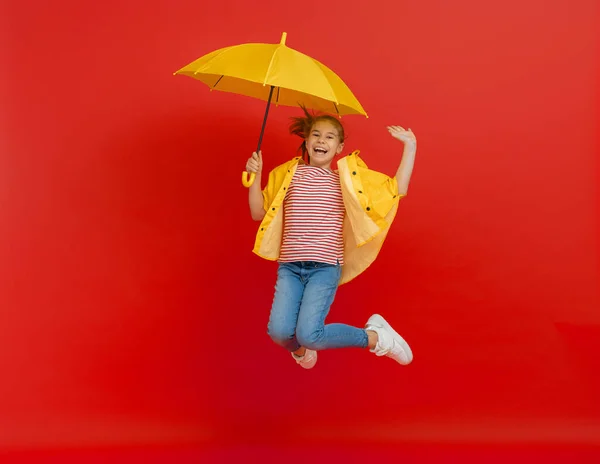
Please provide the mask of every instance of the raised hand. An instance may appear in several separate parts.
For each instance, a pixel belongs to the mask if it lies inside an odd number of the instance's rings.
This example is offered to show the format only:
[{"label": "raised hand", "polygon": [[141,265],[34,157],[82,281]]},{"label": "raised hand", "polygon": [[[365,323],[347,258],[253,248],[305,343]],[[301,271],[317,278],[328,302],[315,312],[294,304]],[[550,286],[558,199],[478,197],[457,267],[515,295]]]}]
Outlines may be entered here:
[{"label": "raised hand", "polygon": [[388,126],[387,128],[391,135],[395,138],[401,141],[408,146],[412,146],[416,147],[417,142],[414,134],[410,128],[407,130],[402,127],[403,126]]}]

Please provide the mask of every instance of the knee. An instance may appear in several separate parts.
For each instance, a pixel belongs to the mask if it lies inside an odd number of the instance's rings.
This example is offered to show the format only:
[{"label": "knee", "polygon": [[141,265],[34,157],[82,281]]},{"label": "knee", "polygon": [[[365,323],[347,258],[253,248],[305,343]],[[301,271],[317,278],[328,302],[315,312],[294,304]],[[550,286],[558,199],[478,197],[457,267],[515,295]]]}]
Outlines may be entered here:
[{"label": "knee", "polygon": [[293,339],[295,335],[293,331],[283,326],[276,324],[268,324],[267,332],[272,341],[278,345],[284,347]]},{"label": "knee", "polygon": [[308,349],[315,350],[319,350],[321,347],[321,342],[323,338],[324,332],[323,328],[308,327],[304,327],[300,326],[297,330],[296,336],[300,345]]}]

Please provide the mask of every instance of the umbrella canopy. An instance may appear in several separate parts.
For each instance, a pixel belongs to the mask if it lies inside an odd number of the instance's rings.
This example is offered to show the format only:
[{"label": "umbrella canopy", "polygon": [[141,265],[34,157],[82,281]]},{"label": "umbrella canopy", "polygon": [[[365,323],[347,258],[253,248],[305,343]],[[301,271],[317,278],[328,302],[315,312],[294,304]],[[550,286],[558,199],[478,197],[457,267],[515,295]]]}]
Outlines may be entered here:
[{"label": "umbrella canopy", "polygon": [[[274,101],[275,105],[294,106],[301,105],[307,108],[340,116],[354,114],[368,116],[362,106],[342,79],[327,67],[314,59],[285,45],[287,35],[284,31],[279,44],[250,43],[227,47],[212,52],[199,58],[175,72],[174,75],[185,75],[203,82],[212,90],[234,93],[268,101],[257,151],[260,149],[270,103]],[[253,182],[254,176],[248,181],[244,172],[243,182],[247,187]]]}]

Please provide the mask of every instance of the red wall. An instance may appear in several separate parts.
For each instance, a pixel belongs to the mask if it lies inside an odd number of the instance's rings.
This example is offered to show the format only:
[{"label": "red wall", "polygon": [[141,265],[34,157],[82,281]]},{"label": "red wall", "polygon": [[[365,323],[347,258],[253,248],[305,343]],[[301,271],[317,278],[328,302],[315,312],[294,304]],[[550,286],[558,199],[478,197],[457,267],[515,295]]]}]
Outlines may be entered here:
[{"label": "red wall", "polygon": [[[597,203],[598,11],[597,1],[477,1],[381,2],[370,8],[359,2],[302,2],[289,11],[283,2],[113,1],[92,3],[62,0],[55,2],[3,2],[0,80],[0,442],[1,448],[231,440],[353,440],[588,441],[600,438],[600,336]],[[413,128],[420,144],[411,188],[378,261],[361,278],[341,288],[330,319],[361,325],[374,310],[382,312],[406,336],[416,354],[414,363],[406,368],[359,350],[323,352],[314,371],[301,371],[265,334],[277,267],[250,254],[257,224],[251,221],[240,177],[246,159],[255,148],[265,103],[208,90],[200,83],[171,73],[199,56],[220,47],[245,42],[278,42],[283,31],[288,33],[287,44],[326,63],[348,83],[371,116],[368,120],[347,116],[348,149],[360,149],[370,167],[392,174],[398,165],[401,146],[387,135],[386,124],[401,124]],[[285,133],[293,108],[272,109],[263,146],[267,169],[294,155],[298,141]],[[330,424],[338,426],[335,436],[323,430]]]}]

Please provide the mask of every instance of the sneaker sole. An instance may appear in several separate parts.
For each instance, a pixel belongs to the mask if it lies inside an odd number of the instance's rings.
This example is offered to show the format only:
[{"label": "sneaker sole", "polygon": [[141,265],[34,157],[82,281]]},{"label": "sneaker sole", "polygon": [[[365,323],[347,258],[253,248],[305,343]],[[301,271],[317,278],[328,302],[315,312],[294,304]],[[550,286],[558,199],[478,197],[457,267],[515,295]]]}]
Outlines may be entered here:
[{"label": "sneaker sole", "polygon": [[413,357],[412,351],[408,344],[392,327],[380,314],[375,314],[368,319],[367,325],[373,324],[373,325],[385,327],[388,330],[396,337],[400,340],[400,344],[406,353],[408,358],[408,362],[405,365],[412,363]]}]

